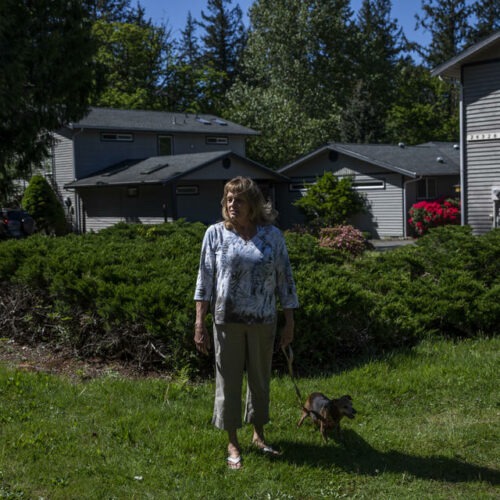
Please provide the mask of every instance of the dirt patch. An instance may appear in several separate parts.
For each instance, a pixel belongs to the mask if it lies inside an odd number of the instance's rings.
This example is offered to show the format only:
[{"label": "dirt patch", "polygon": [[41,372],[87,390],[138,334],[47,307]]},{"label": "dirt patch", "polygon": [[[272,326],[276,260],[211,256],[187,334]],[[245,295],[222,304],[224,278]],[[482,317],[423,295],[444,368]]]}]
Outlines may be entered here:
[{"label": "dirt patch", "polygon": [[169,378],[166,374],[155,371],[145,371],[136,366],[122,362],[97,358],[81,359],[74,353],[68,349],[60,348],[47,344],[28,345],[17,342],[13,339],[0,338],[0,364],[16,369],[54,374],[77,380],[86,380],[98,377],[113,375],[130,378],[156,377],[163,378]]}]

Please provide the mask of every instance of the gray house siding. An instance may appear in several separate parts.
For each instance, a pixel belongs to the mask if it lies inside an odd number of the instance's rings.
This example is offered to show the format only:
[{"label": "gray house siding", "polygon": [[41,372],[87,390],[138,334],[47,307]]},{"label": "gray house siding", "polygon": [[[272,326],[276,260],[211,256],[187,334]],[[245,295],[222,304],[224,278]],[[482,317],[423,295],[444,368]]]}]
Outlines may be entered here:
[{"label": "gray house siding", "polygon": [[146,224],[152,224],[164,222],[162,207],[166,200],[165,189],[160,186],[139,186],[136,197],[130,197],[126,186],[100,188],[96,187],[80,190],[84,217],[84,228],[86,232],[100,230],[120,222],[140,222]]},{"label": "gray house siding", "polygon": [[[208,133],[200,136],[189,135],[189,134],[178,135],[174,137],[174,154],[185,154],[211,151],[230,150],[237,154],[244,156],[245,154],[245,137],[230,135],[229,136],[222,133]],[[227,139],[227,143],[216,145],[210,143],[209,140],[214,138]]]},{"label": "gray house siding", "polygon": [[289,186],[279,186],[279,193],[280,203],[278,207],[280,214],[280,225],[286,229],[297,223],[303,223],[305,219],[301,212],[293,204],[304,192],[295,190],[297,185],[304,181],[314,182],[316,178],[327,172],[331,172],[338,177],[351,176],[355,184],[364,185],[370,182],[380,182],[382,186],[364,190],[360,188],[359,192],[365,197],[369,208],[369,213],[356,215],[351,222],[360,230],[369,232],[374,237],[380,238],[389,237],[402,237],[404,233],[404,216],[402,208],[403,196],[402,184],[403,180],[400,174],[390,172],[340,153],[336,161],[330,160],[330,155],[326,152],[300,164],[296,169],[287,170],[286,174],[291,178]]},{"label": "gray house siding", "polygon": [[[85,130],[75,135],[75,155],[77,167],[75,174],[76,178],[86,177],[107,167],[128,159],[141,159],[158,155],[158,137],[164,134],[137,132],[130,132],[134,136],[132,141],[109,142],[101,140],[101,130]],[[186,154],[199,152],[231,150],[236,153],[244,154],[245,148],[244,138],[237,136],[228,137],[229,145],[207,145],[205,136],[199,137],[189,134],[173,136],[173,155]]]},{"label": "gray house siding", "polygon": [[65,189],[64,186],[75,179],[74,168],[75,163],[74,158],[73,142],[71,138],[71,134],[67,130],[54,134],[54,142],[52,150],[52,180],[58,196],[63,203],[67,218],[72,223],[77,216],[78,199],[76,193],[72,190]]},{"label": "gray house siding", "polygon": [[221,160],[182,176],[178,181],[173,180],[166,183],[123,185],[109,186],[109,185],[86,187],[78,190],[82,199],[83,225],[85,231],[98,231],[119,222],[150,224],[162,223],[166,220],[182,218],[192,222],[199,221],[209,224],[221,220],[221,200],[225,181],[239,175],[249,176],[262,181],[274,180],[274,174],[234,156],[229,164]]},{"label": "gray house siding", "polygon": [[500,61],[491,62],[463,67],[463,101],[466,148],[463,185],[466,186],[464,194],[466,206],[464,223],[471,225],[476,235],[489,231],[494,225],[494,217],[495,205],[491,197],[491,187],[500,185],[500,134],[495,139],[483,134],[494,132],[500,132]]}]

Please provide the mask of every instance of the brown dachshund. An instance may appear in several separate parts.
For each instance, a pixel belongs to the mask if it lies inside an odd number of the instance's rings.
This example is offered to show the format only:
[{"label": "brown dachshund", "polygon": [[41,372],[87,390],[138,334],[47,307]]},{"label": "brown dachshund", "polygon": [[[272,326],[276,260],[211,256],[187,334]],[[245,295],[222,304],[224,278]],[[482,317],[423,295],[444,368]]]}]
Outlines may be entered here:
[{"label": "brown dachshund", "polygon": [[355,417],[356,411],[352,405],[352,399],[349,395],[345,395],[337,399],[330,399],[321,393],[316,392],[309,395],[304,405],[301,417],[298,422],[297,427],[301,426],[305,418],[310,416],[315,424],[319,426],[322,435],[325,442],[327,442],[327,431],[333,429],[336,434],[337,438],[340,437],[340,421],[344,416],[351,419]]}]

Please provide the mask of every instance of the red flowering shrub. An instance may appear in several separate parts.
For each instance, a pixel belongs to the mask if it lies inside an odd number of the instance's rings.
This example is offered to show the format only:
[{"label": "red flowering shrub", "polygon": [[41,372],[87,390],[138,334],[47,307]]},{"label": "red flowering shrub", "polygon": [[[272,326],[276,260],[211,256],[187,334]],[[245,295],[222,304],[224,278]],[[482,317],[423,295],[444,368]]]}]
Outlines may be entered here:
[{"label": "red flowering shrub", "polygon": [[362,233],[357,229],[350,225],[339,225],[332,227],[320,228],[319,243],[320,247],[334,249],[349,253],[354,256],[361,255],[367,248],[367,243]]},{"label": "red flowering shrub", "polygon": [[430,228],[452,224],[460,224],[460,203],[458,199],[446,198],[442,197],[434,201],[422,201],[414,204],[409,211],[410,216],[408,223],[415,236],[421,236],[427,233]]}]

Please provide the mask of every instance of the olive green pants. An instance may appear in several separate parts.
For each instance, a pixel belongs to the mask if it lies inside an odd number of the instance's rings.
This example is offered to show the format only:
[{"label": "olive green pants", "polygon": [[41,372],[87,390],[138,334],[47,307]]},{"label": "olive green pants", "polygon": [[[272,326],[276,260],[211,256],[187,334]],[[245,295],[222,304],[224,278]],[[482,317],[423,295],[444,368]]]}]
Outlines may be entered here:
[{"label": "olive green pants", "polygon": [[212,422],[218,429],[233,430],[242,427],[242,391],[243,379],[245,368],[247,373],[247,387],[245,413],[245,422],[260,426],[266,424],[269,420],[269,409],[271,369],[276,323],[251,325],[241,324],[228,324],[214,325],[214,344],[216,371],[216,388],[213,418]]}]

